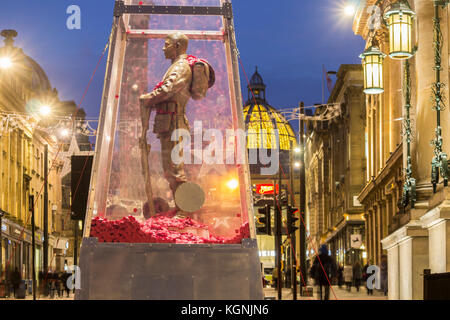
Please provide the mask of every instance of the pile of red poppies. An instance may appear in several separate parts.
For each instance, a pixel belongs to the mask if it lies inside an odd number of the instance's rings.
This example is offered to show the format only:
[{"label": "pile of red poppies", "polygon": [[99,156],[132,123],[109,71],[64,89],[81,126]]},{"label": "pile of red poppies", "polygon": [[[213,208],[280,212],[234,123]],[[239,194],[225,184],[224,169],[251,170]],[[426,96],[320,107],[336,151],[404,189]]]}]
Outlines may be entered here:
[{"label": "pile of red poppies", "polygon": [[178,219],[165,215],[158,215],[149,219],[143,223],[138,222],[133,216],[128,216],[116,221],[111,221],[103,218],[97,217],[92,220],[91,227],[91,237],[97,237],[99,242],[138,243],[170,243],[193,244],[237,244],[241,243],[242,239],[250,238],[250,232],[248,223],[243,224],[240,229],[236,231],[236,235],[230,238],[211,235],[207,237],[198,236],[206,232],[200,232],[192,233],[193,230],[204,231],[208,231],[208,227],[190,218]]}]

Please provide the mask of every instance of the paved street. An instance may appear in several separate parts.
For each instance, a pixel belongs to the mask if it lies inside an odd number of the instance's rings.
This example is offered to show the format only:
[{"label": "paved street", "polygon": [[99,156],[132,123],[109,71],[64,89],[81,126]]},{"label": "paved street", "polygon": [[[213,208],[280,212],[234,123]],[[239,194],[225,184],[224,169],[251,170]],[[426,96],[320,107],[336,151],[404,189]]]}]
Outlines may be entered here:
[{"label": "paved street", "polygon": [[[343,286],[341,289],[337,286],[333,286],[330,292],[330,300],[387,300],[387,297],[382,293],[375,290],[373,295],[368,296],[366,290],[361,287],[359,292],[356,291],[356,288],[352,287],[351,292],[348,292]],[[314,287],[314,297],[302,297],[298,292],[298,300],[319,300],[318,294],[318,287]],[[265,288],[264,291],[266,299],[269,297],[277,297],[277,293],[276,289],[272,288]],[[283,289],[283,300],[292,300],[292,293],[291,289]]]},{"label": "paved street", "polygon": [[[368,296],[365,290],[364,291],[361,287],[360,292],[356,292],[356,289],[353,287],[350,292],[349,292],[343,288],[338,288],[338,286],[332,286],[333,291],[330,290],[330,300],[387,300],[387,298],[380,292],[375,291],[373,296]],[[37,300],[72,300],[75,298],[72,292],[69,297],[64,296],[60,298],[56,297],[52,299],[49,297],[37,297]],[[274,297],[276,300],[277,293],[274,288],[264,288],[265,298]],[[314,286],[314,297],[302,297],[298,293],[298,300],[318,300],[317,290],[318,288]],[[292,300],[292,293],[290,289],[283,289],[283,300]],[[27,295],[26,299],[8,299],[10,298],[2,299],[0,297],[0,300],[32,300],[32,295]]]},{"label": "paved street", "polygon": [[[55,298],[46,297],[42,296],[38,296],[37,295],[36,300],[74,300],[74,295],[75,294],[71,293],[68,298],[65,293],[63,296],[64,297],[58,297],[57,294]],[[27,295],[25,299],[21,299],[5,298],[0,298],[0,302],[2,300],[17,300],[19,301],[24,300],[32,300],[33,298],[33,296],[31,295]]]}]

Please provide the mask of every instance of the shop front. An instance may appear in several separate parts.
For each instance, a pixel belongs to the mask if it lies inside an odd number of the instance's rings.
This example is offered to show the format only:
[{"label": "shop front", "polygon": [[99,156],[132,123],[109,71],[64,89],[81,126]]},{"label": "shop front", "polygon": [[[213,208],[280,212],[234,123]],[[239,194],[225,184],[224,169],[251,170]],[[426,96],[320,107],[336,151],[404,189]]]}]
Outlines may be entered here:
[{"label": "shop front", "polygon": [[348,264],[353,265],[358,261],[362,267],[367,263],[367,254],[365,244],[365,225],[364,221],[354,221],[346,220],[339,226],[333,232],[326,242],[328,245],[331,256],[335,259],[336,263],[343,266]]},{"label": "shop front", "polygon": [[[1,245],[2,254],[1,267],[3,273],[7,270],[12,271],[17,268],[21,273],[22,279],[27,280],[32,278],[32,243],[31,230],[25,229],[21,226],[7,219],[3,218],[2,220]],[[36,270],[42,270],[42,232],[36,232]]]}]

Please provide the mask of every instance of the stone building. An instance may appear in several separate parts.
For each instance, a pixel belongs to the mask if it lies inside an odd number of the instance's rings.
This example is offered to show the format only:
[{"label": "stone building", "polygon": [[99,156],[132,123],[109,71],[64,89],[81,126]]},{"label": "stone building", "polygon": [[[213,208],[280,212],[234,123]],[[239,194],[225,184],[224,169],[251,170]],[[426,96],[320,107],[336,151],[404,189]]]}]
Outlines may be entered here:
[{"label": "stone building", "polygon": [[[0,208],[3,215],[0,245],[1,249],[0,269],[3,279],[5,267],[12,271],[17,267],[22,274],[23,279],[31,279],[32,259],[31,215],[29,211],[29,196],[34,194],[35,200],[36,248],[36,271],[43,270],[44,222],[44,210],[48,211],[48,265],[50,270],[62,270],[66,251],[69,246],[69,238],[62,236],[62,222],[65,218],[62,214],[62,196],[61,173],[63,161],[58,155],[61,145],[49,129],[54,124],[50,116],[44,117],[39,113],[39,107],[46,105],[51,106],[53,115],[71,114],[77,107],[73,102],[59,102],[57,90],[52,88],[47,76],[39,64],[14,45],[14,38],[18,33],[12,30],[3,30],[2,35],[5,39],[5,46],[0,48],[0,161]],[[45,205],[45,165],[44,161],[46,147],[48,151],[48,203]]]},{"label": "stone building", "polygon": [[[369,255],[375,263],[379,263],[381,254],[386,254],[388,259],[388,287],[390,299],[423,299],[424,269],[430,269],[432,273],[450,272],[450,225],[449,188],[443,185],[441,178],[434,194],[431,174],[434,146],[429,143],[436,138],[437,112],[433,108],[436,102],[434,89],[436,82],[434,35],[434,27],[435,1],[423,0],[402,1],[402,5],[415,12],[411,42],[413,46],[417,44],[417,52],[409,59],[411,86],[411,143],[402,138],[402,120],[406,119],[405,96],[401,94],[407,89],[404,79],[407,63],[387,57],[383,62],[383,77],[384,93],[366,96],[367,120],[366,132],[367,164],[366,186],[359,197],[365,208],[369,233],[368,245]],[[354,20],[353,31],[367,40],[367,47],[371,47],[375,38],[381,51],[388,55],[395,38],[390,36],[389,28],[383,23],[374,29],[371,15],[378,6],[380,14],[384,14],[394,5],[399,2],[367,0],[362,2]],[[449,106],[448,94],[449,74],[448,63],[449,59],[448,7],[439,6],[437,12],[440,17],[442,51],[441,82],[447,85],[443,89],[443,104]],[[412,176],[416,182],[416,200],[413,204],[410,196],[407,207],[401,206],[403,181],[405,174],[402,168],[407,168],[408,151],[410,145],[410,157]],[[442,145],[443,152],[450,152],[450,126],[448,120],[448,110],[441,111]]]},{"label": "stone building", "polygon": [[[308,255],[310,258],[321,243],[327,243],[332,255],[339,264],[361,262],[365,257],[365,231],[364,210],[357,198],[363,186],[366,167],[365,161],[364,134],[365,113],[363,89],[363,75],[361,65],[342,65],[337,74],[337,81],[328,100],[329,105],[335,104],[340,111],[339,116],[323,117],[331,120],[308,121],[306,152],[306,187],[307,219],[309,223],[309,229],[314,242],[308,244]],[[326,106],[317,106],[314,117],[320,119],[330,108]],[[357,237],[361,241],[354,241]]]}]

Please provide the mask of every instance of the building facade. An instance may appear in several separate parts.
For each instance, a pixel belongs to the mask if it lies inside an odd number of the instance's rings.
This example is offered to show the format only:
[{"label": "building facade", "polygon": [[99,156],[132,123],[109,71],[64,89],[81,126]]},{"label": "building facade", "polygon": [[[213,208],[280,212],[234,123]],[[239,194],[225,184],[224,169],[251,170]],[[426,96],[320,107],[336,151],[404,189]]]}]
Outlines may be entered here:
[{"label": "building facade", "polygon": [[[449,57],[448,6],[435,6],[436,1],[420,0],[402,1],[402,4],[415,13],[411,38],[413,46],[417,46],[417,52],[408,60],[410,73],[411,85],[407,86],[404,80],[408,66],[407,62],[388,58],[383,61],[383,77],[384,93],[366,96],[367,122],[366,130],[367,166],[366,186],[359,197],[365,208],[368,226],[370,230],[368,248],[371,259],[378,264],[382,255],[387,255],[388,265],[388,290],[390,299],[423,299],[424,269],[430,269],[432,273],[450,272],[450,223],[449,188],[442,183],[442,178],[433,191],[432,163],[435,147],[429,142],[436,139],[437,113],[435,109],[436,101],[436,83],[442,83],[446,85],[441,87],[443,92],[442,103],[449,106],[448,94],[449,74],[448,65]],[[368,0],[362,2],[353,24],[354,33],[366,39],[368,48],[376,41],[384,54],[388,55],[394,39],[390,34],[388,27],[382,23],[375,30],[371,23],[373,8],[382,14],[386,13],[397,2]],[[410,148],[410,159],[412,175],[416,182],[416,202],[402,201],[402,191],[405,174],[403,168],[407,168],[408,160],[408,144]],[[405,97],[402,93],[411,88],[410,114],[411,120],[411,143],[402,137],[402,120],[407,119]],[[447,110],[441,110],[442,150],[448,153],[450,149],[450,129]],[[442,45],[441,55],[436,55],[435,40],[435,13],[439,14],[442,37],[438,40]],[[436,59],[441,56],[440,81],[436,79]]]},{"label": "building facade", "polygon": [[[308,245],[307,252],[309,257],[312,257],[320,244],[327,243],[331,254],[339,264],[353,264],[357,261],[364,264],[366,256],[365,245],[366,241],[364,209],[357,198],[363,186],[366,167],[365,162],[364,134],[365,114],[363,88],[363,73],[360,65],[342,65],[337,74],[337,80],[328,100],[328,106],[317,106],[313,117],[307,122],[306,163],[306,189],[307,217],[310,233],[313,240]],[[333,104],[339,111],[338,115],[329,118],[324,116]]]},{"label": "building facade", "polygon": [[[62,159],[58,156],[61,145],[47,129],[52,124],[48,117],[44,119],[39,113],[38,108],[42,105],[51,105],[54,113],[65,114],[68,110],[63,108],[64,103],[59,101],[57,91],[53,89],[43,69],[20,49],[14,46],[14,38],[18,34],[12,30],[3,30],[2,35],[5,39],[5,46],[0,48],[0,56],[3,60],[0,70],[0,175],[0,209],[3,214],[1,236],[1,253],[0,268],[3,280],[6,272],[17,268],[22,274],[23,279],[31,279],[32,265],[32,255],[31,216],[28,196],[34,195],[34,204],[36,235],[36,271],[42,271],[44,259],[44,228],[45,210],[47,210],[48,224],[48,262],[49,270],[62,270],[65,253],[69,245],[69,239],[61,235],[64,218],[62,214],[62,195],[61,172],[63,165]],[[45,171],[48,167],[47,192],[45,192]]]}]

